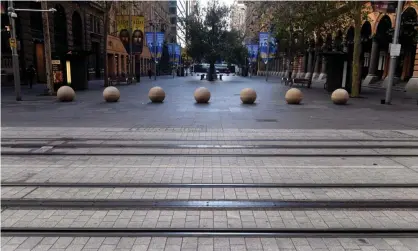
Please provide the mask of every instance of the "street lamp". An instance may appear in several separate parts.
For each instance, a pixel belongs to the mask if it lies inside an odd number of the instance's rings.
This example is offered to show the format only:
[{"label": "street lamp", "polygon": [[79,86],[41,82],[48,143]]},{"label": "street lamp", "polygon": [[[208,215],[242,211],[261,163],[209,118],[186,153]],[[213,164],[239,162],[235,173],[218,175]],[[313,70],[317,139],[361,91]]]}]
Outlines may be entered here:
[{"label": "street lamp", "polygon": [[17,11],[41,12],[54,12],[57,10],[53,8],[46,10],[40,9],[42,10],[36,9],[14,9],[13,6],[13,1],[9,0],[8,14],[10,23],[11,35],[10,39],[9,41],[12,52],[12,60],[13,68],[14,82],[16,98],[16,101],[20,101],[22,100],[21,93],[21,86],[19,66],[19,61],[17,49],[16,34],[16,29],[15,20],[18,16],[16,12]]}]

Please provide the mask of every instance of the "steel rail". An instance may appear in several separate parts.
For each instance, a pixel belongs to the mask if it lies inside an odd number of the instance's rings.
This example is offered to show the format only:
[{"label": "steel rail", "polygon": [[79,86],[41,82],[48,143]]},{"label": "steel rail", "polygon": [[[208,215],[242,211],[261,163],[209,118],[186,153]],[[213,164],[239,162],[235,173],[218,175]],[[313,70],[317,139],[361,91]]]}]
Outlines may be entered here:
[{"label": "steel rail", "polygon": [[418,229],[379,229],[347,228],[311,229],[255,229],[251,228],[247,229],[213,229],[171,228],[114,228],[29,228],[7,227],[2,227],[1,232],[2,236],[33,236],[56,237],[56,236],[81,237],[87,236],[92,237],[284,237],[290,238],[293,237],[310,237],[333,238],[378,238],[391,237],[414,238],[418,237]]},{"label": "steel rail", "polygon": [[52,147],[55,149],[93,148],[139,148],[162,149],[418,149],[418,145],[367,145],[363,144],[351,145],[345,145],[341,144],[335,145],[323,145],[319,144],[315,145],[303,145],[299,144],[291,145],[237,145],[211,144],[78,144],[66,143],[55,145],[56,144],[40,143],[24,143],[20,144],[8,143],[2,143],[1,147],[18,148],[31,148]]},{"label": "steel rail", "polygon": [[98,188],[310,188],[314,189],[329,188],[353,188],[357,189],[368,188],[418,188],[418,183],[133,183],[101,182],[82,182],[78,183],[70,182],[8,182],[1,182],[1,188],[8,187],[65,187]]},{"label": "steel rail", "polygon": [[418,200],[181,200],[171,200],[164,199],[160,200],[150,199],[1,199],[2,207],[13,208],[48,208],[75,209],[86,208],[93,209],[97,208],[126,209],[154,209],[158,208],[171,209],[212,209],[216,210],[235,209],[396,209],[418,209]]}]

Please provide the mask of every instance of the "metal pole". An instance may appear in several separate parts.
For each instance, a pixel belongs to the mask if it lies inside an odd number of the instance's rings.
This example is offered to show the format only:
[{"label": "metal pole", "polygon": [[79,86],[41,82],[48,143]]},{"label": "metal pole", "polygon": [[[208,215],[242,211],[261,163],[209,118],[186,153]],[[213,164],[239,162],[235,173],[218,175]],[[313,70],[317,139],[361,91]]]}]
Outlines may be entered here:
[{"label": "metal pole", "polygon": [[[49,25],[48,12],[42,12],[43,23],[44,35],[44,50],[46,66],[46,73],[47,87],[50,95],[54,94],[53,78],[52,71],[51,66],[52,68],[51,47]],[[47,10],[47,2],[42,0],[41,5],[42,10]]]},{"label": "metal pole", "polygon": [[157,62],[157,39],[156,28],[157,24],[155,21],[154,26],[154,80],[156,80]]},{"label": "metal pole", "polygon": [[[392,89],[394,77],[397,56],[393,55],[391,55],[390,60],[390,66],[388,76],[389,80],[386,91],[386,96],[385,101],[386,105],[391,103],[392,93]],[[398,2],[396,15],[395,32],[394,30],[393,40],[392,44],[394,45],[397,44],[399,35],[401,18],[402,12],[402,4],[403,2],[399,0]]]},{"label": "metal pole", "polygon": [[9,7],[8,9],[9,19],[11,27],[11,40],[14,41],[14,46],[10,46],[12,51],[12,61],[13,67],[14,83],[15,87],[16,101],[22,101],[21,92],[20,72],[19,67],[19,60],[17,51],[16,30],[15,21],[16,13],[14,12],[13,5],[13,1],[9,0]]},{"label": "metal pole", "polygon": [[133,78],[133,55],[132,51],[133,47],[133,41],[132,43],[133,38],[133,34],[132,19],[133,1],[131,1],[131,6],[129,12],[129,31],[130,37],[129,42],[130,40],[129,47],[129,62],[128,77],[131,81]]},{"label": "metal pole", "polygon": [[269,44],[270,40],[270,32],[268,32],[267,45],[267,53],[266,60],[267,58],[266,65],[266,81],[268,81],[268,69],[269,63],[268,65],[269,61],[269,50],[270,42]]},{"label": "metal pole", "polygon": [[174,68],[175,64],[175,44],[173,43],[171,44],[172,48],[172,73],[174,79],[175,77],[175,66]]}]

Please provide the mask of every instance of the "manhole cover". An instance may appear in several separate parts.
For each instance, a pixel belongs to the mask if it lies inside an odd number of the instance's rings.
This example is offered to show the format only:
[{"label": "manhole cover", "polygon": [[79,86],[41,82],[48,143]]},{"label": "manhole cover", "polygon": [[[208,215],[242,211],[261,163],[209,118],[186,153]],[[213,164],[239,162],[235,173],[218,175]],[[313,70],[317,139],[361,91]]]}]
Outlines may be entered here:
[{"label": "manhole cover", "polygon": [[257,122],[277,122],[277,119],[256,119]]}]

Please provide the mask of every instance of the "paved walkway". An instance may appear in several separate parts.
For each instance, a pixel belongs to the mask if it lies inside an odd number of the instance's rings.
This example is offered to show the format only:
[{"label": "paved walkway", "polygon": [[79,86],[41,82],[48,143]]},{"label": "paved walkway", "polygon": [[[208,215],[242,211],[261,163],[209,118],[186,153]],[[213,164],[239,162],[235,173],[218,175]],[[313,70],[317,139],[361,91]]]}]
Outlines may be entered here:
[{"label": "paved walkway", "polygon": [[[330,103],[328,95],[319,88],[304,89],[305,103],[300,106],[288,106],[282,100],[287,87],[275,81],[266,83],[256,78],[248,79],[232,76],[221,83],[201,82],[195,78],[168,78],[138,85],[119,87],[123,97],[118,104],[103,103],[100,89],[77,93],[77,100],[72,103],[58,103],[51,97],[32,96],[34,100],[20,103],[2,99],[1,192],[2,250],[70,251],[140,250],[148,251],[191,250],[236,251],[240,250],[331,251],[417,251],[418,207],[418,138],[416,106],[397,92],[394,106],[381,106],[378,102],[379,94],[372,93],[368,99],[355,99],[347,106],[336,106]],[[205,106],[194,105],[192,92],[200,84],[211,88],[214,102]],[[235,94],[248,85],[256,89],[260,98],[256,106],[243,106]],[[155,84],[162,85],[168,94],[166,102],[158,105],[148,103],[147,90]]]},{"label": "paved walkway", "polygon": [[[121,100],[117,103],[104,103],[101,89],[77,92],[76,100],[71,103],[58,103],[54,97],[46,97],[34,96],[28,100],[19,103],[13,100],[13,95],[2,94],[2,126],[23,126],[34,127],[41,126],[56,127],[61,126],[84,127],[167,128],[199,128],[204,130],[214,128],[241,128],[262,129],[291,128],[308,129],[325,128],[348,129],[418,129],[418,114],[415,100],[408,99],[404,92],[394,92],[393,106],[380,105],[380,99],[384,97],[384,93],[379,90],[364,89],[363,98],[351,99],[348,106],[336,106],[330,101],[329,96],[322,88],[318,86],[312,89],[302,89],[304,96],[303,104],[298,106],[287,105],[284,99],[284,95],[288,88],[281,83],[277,78],[267,82],[261,77],[246,78],[235,76],[224,77],[224,81],[219,81],[212,83],[205,81],[200,81],[197,76],[181,78],[161,77],[156,81],[144,81],[140,84],[128,86],[119,86],[121,93]],[[196,105],[192,94],[198,86],[205,86],[212,92],[211,104],[205,105]],[[240,104],[239,91],[246,87],[254,88],[258,94],[257,104],[250,106]],[[167,96],[163,104],[151,104],[147,96],[149,88],[156,85],[163,87]]]}]

